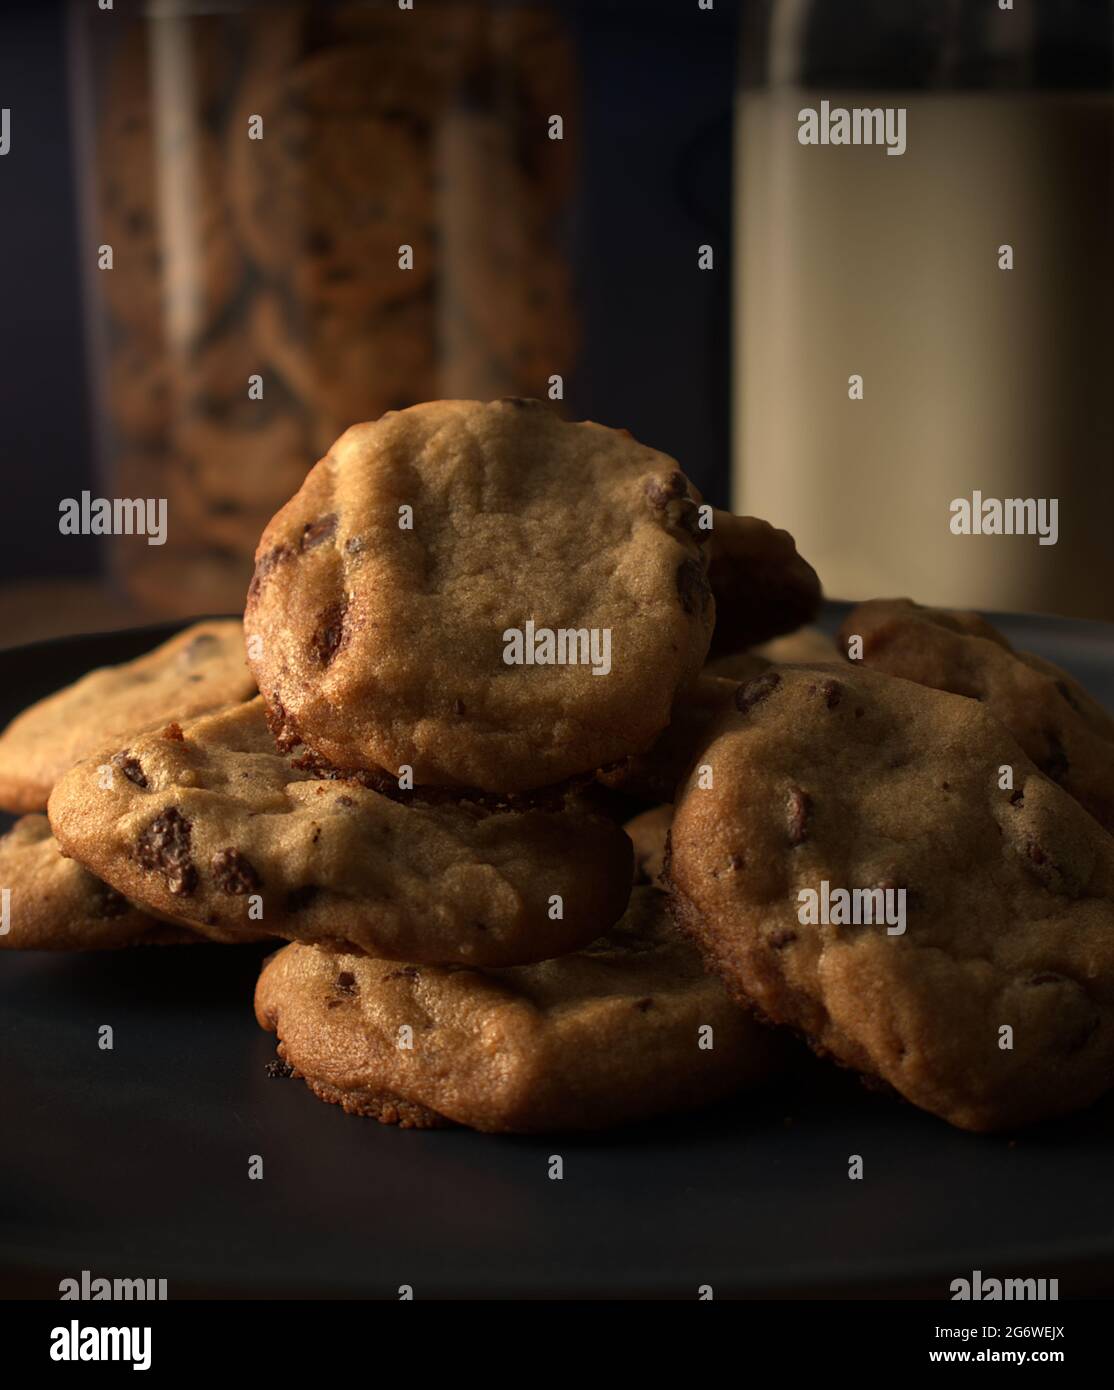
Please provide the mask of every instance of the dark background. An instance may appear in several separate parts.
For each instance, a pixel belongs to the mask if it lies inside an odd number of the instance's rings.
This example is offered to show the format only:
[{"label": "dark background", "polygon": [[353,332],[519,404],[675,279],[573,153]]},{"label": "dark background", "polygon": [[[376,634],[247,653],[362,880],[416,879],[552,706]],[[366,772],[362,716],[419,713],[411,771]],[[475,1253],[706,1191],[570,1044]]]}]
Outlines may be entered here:
[{"label": "dark background", "polygon": [[[568,395],[571,414],[630,429],[639,438],[676,457],[713,502],[727,503],[729,413],[731,121],[737,5],[724,0],[710,13],[673,0],[588,0],[559,6],[575,16],[582,41],[585,139],[577,250],[586,324],[582,356]],[[0,15],[0,105],[11,108],[11,151],[0,162],[0,297],[5,319],[0,355],[0,454],[7,524],[0,552],[0,581],[96,573],[103,551],[96,538],[59,535],[58,501],[95,485],[77,257],[94,252],[83,244],[78,221],[64,0],[5,0]],[[697,247],[706,241],[715,247],[715,271],[697,270]]]}]

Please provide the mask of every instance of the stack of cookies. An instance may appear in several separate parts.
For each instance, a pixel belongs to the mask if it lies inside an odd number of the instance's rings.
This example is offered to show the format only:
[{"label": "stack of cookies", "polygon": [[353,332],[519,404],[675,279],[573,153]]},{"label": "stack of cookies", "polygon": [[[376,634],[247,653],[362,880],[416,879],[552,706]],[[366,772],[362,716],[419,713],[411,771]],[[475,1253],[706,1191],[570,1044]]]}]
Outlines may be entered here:
[{"label": "stack of cookies", "polygon": [[0,799],[30,813],[0,845],[0,870],[15,889],[9,945],[87,947],[140,941],[285,939],[256,986],[256,1018],[279,1037],[280,1072],[303,1077],[319,1098],[406,1128],[462,1124],[497,1133],[596,1128],[714,1102],[780,1073],[790,1036],[963,1129],[1008,1128],[1088,1105],[1114,1078],[1114,722],[1067,674],[1010,647],[984,620],[886,600],[852,610],[837,641],[806,626],[819,609],[820,584],[785,532],[708,507],[673,461],[614,429],[564,422],[535,400],[429,402],[346,430],[262,533],[244,616],[245,669],[238,623],[206,625],[125,668],[94,674],[20,717],[0,739]]}]

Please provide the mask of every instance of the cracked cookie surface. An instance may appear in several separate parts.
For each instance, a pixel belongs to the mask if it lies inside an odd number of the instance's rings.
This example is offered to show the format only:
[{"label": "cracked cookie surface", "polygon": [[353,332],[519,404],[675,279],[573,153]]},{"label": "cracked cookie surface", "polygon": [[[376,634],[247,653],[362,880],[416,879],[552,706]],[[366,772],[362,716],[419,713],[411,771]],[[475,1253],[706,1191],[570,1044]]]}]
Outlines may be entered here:
[{"label": "cracked cookie surface", "polygon": [[[706,653],[714,617],[698,520],[699,499],[673,461],[620,432],[589,423],[566,424],[539,402],[510,399],[489,404],[445,401],[417,406],[347,430],[269,525],[259,545],[244,623],[262,647],[253,664],[280,744],[299,742],[335,768],[398,771],[410,766],[417,784],[511,794],[554,785],[646,750],[668,722],[675,693],[697,674]],[[576,662],[516,662],[508,633],[524,633],[574,633]],[[610,638],[609,669],[584,658],[583,642],[593,633]]]},{"label": "cracked cookie surface", "polygon": [[301,945],[288,946],[267,960],[257,986],[254,1009],[261,1026],[278,1034],[280,1055],[320,1098],[387,1123],[426,1128],[453,1122],[492,1132],[599,1129],[711,1103],[767,1078],[778,1063],[781,1041],[738,1007],[669,920],[662,893],[637,886],[624,918],[585,948],[557,959],[500,970],[448,969],[329,954]]},{"label": "cracked cookie surface", "polygon": [[[1041,774],[999,722],[980,703],[846,664],[774,668],[741,688],[704,758],[713,768],[712,788],[688,784],[678,793],[667,869],[678,919],[737,996],[805,1035],[817,1050],[885,1082],[915,1104],[967,1129],[989,1130],[1027,1123],[1087,1105],[1114,1081],[1114,842],[1067,794]],[[888,934],[886,923],[802,925],[800,891],[820,891],[825,881],[831,890],[905,890],[905,934]],[[999,787],[1006,766],[1012,768],[1012,787]]]},{"label": "cracked cookie surface", "polygon": [[[475,803],[402,804],[354,782],[323,781],[275,749],[259,700],[134,738],[112,755],[89,759],[62,779],[50,800],[51,825],[62,847],[128,898],[183,921],[236,936],[272,935],[401,959],[501,965],[537,959],[579,947],[624,912],[632,876],[631,845],[621,828],[572,804],[553,810],[492,809]],[[105,765],[114,769],[110,787],[100,785]]]}]

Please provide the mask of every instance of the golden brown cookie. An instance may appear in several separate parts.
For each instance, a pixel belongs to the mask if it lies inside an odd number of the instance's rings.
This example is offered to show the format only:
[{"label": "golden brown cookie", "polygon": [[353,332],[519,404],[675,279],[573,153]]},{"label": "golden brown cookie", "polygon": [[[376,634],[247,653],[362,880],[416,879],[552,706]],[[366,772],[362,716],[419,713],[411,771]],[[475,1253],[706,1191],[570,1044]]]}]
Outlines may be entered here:
[{"label": "golden brown cookie", "polygon": [[[1065,793],[1041,774],[999,722],[981,704],[858,667],[835,665],[774,668],[739,688],[736,703],[704,757],[714,773],[710,786],[691,780],[678,795],[671,832],[670,878],[677,917],[736,997],[805,1035],[816,1050],[886,1083],[917,1105],[966,1130],[1006,1129],[1086,1106],[1114,1083],[1114,841]],[[1003,767],[1012,767],[1013,789],[1002,789]]]},{"label": "golden brown cookie", "polygon": [[[354,782],[326,781],[274,749],[260,699],[201,718],[147,733],[76,767],[55,789],[48,806],[53,830],[63,848],[136,902],[181,920],[236,933],[268,934],[398,959],[500,965],[539,959],[578,947],[622,914],[632,878],[631,844],[618,826],[571,803],[552,810],[515,811],[470,803],[402,804]],[[98,767],[106,762],[120,772],[106,789]]]},{"label": "golden brown cookie", "polygon": [[248,699],[256,689],[245,661],[242,626],[237,619],[196,623],[144,655],[118,666],[100,668],[20,713],[0,735],[0,808],[14,812],[44,810],[50,791],[64,772],[94,751],[137,730]]},{"label": "golden brown cookie", "polygon": [[62,855],[44,814],[24,815],[0,840],[0,886],[10,889],[8,932],[0,931],[0,949],[25,950],[99,950],[139,944],[187,944],[201,939],[195,932],[159,921],[128,901],[73,860]]},{"label": "golden brown cookie", "polygon": [[819,609],[822,589],[813,568],[798,553],[791,534],[757,518],[739,516],[716,510],[709,545],[709,576],[716,602],[716,626],[712,646],[713,655],[737,652],[812,621]]},{"label": "golden brown cookie", "polygon": [[[234,207],[241,236],[259,266],[278,282],[288,284],[299,302],[314,312],[324,304],[352,314],[410,296],[423,288],[433,274],[433,169],[426,120],[411,115],[422,68],[402,51],[381,51],[369,44],[317,52],[262,86],[250,83],[232,120],[228,136]],[[399,268],[400,245],[413,248],[413,269]],[[249,117],[262,117],[262,139],[249,139]]]},{"label": "golden brown cookie", "polygon": [[636,887],[623,920],[583,949],[556,959],[496,971],[399,964],[366,956],[331,955],[300,944],[288,947],[268,959],[256,989],[255,1006],[258,1023],[279,1036],[279,1054],[321,1099],[401,1127],[428,1128],[453,1122],[493,1133],[600,1129],[715,1102],[769,1077],[776,1064],[778,1041],[731,1002],[719,982],[704,972],[699,956],[671,926],[662,894]]},{"label": "golden brown cookie", "polygon": [[668,722],[675,693],[699,671],[714,618],[690,486],[671,459],[599,424],[566,424],[539,403],[512,399],[493,403],[439,402],[425,404],[349,430],[310,474],[300,492],[274,518],[260,542],[246,613],[247,629],[262,642],[255,666],[280,745],[302,742],[329,765],[374,771],[412,768],[415,783],[506,793],[553,785],[646,750]]},{"label": "golden brown cookie", "polygon": [[1014,651],[1005,637],[977,614],[922,607],[906,599],[870,601],[855,608],[842,623],[839,636],[842,652],[847,655],[847,642],[854,634],[862,637],[862,660],[871,668],[979,701],[1007,727],[1039,769],[1077,799],[1107,830],[1114,830],[1114,718],[1072,677],[1055,665],[1031,654]]}]

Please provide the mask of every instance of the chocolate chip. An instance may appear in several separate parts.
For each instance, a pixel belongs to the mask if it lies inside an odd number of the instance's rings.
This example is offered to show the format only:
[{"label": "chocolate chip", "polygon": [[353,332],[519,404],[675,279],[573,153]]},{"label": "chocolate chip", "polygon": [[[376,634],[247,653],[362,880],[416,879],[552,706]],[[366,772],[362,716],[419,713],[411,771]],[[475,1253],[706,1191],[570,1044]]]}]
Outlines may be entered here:
[{"label": "chocolate chip", "polygon": [[501,397],[499,402],[519,409],[532,408],[542,405],[542,402],[535,398],[527,398],[512,396]]},{"label": "chocolate chip", "polygon": [[777,950],[781,950],[798,939],[796,931],[784,929],[771,933],[767,939],[770,946]]},{"label": "chocolate chip", "polygon": [[177,896],[192,894],[197,885],[198,875],[191,857],[191,822],[172,806],[167,808],[148,825],[140,835],[136,847],[136,856],[143,869],[163,873],[169,892]]},{"label": "chocolate chip", "polygon": [[388,973],[382,976],[382,981],[387,981],[395,979],[407,979],[413,981],[417,980],[420,976],[420,972],[417,966],[405,966]]},{"label": "chocolate chip", "polygon": [[466,713],[466,707],[463,701],[458,698],[453,701],[453,711],[456,716],[463,717]]},{"label": "chocolate chip", "polygon": [[132,757],[126,749],[115,754],[110,760],[112,765],[122,772],[125,777],[134,784],[142,789],[148,789],[148,780],[138,759]]},{"label": "chocolate chip", "polygon": [[346,808],[355,806],[356,802],[352,797],[345,795],[339,795],[336,800],[336,804]]},{"label": "chocolate chip", "polygon": [[797,846],[804,842],[807,837],[807,826],[812,807],[811,797],[800,789],[795,787],[790,789],[787,800],[787,825],[790,845]]},{"label": "chocolate chip", "polygon": [[272,1060],[266,1064],[265,1070],[268,1077],[273,1078],[288,1078],[294,1075],[294,1067],[288,1062],[280,1060]]},{"label": "chocolate chip", "polygon": [[767,671],[739,686],[735,693],[735,706],[743,714],[749,713],[775,690],[781,681],[780,674],[774,671]]},{"label": "chocolate chip", "polygon": [[1019,789],[1014,791],[1010,798],[1010,805],[1017,807],[1022,805],[1024,800],[1024,794],[1023,790]]},{"label": "chocolate chip", "polygon": [[688,483],[684,475],[679,471],[674,471],[665,478],[651,477],[646,480],[644,487],[645,494],[651,506],[663,511],[669,502],[687,495]]},{"label": "chocolate chip", "polygon": [[744,866],[744,858],[739,853],[732,853],[729,857],[728,862],[729,868],[733,871],[738,871]]},{"label": "chocolate chip", "polygon": [[295,913],[305,910],[317,897],[321,891],[319,887],[311,884],[302,886],[288,893],[286,899],[286,909],[288,913]]},{"label": "chocolate chip", "polygon": [[331,605],[322,612],[316,629],[311,640],[311,648],[319,664],[323,666],[329,665],[335,657],[344,640],[346,604],[342,602]]},{"label": "chocolate chip", "polygon": [[680,565],[676,573],[676,586],[682,607],[687,614],[697,614],[702,612],[711,595],[710,586],[702,564],[692,559],[686,559]]},{"label": "chocolate chip", "polygon": [[246,857],[234,848],[226,848],[214,854],[211,861],[211,869],[218,886],[227,895],[244,895],[257,891],[261,886],[261,880],[254,867]]},{"label": "chocolate chip", "polygon": [[653,1007],[653,1002],[652,998],[643,998],[635,1002],[635,1008],[641,1012],[646,1012]]},{"label": "chocolate chip", "polygon": [[694,501],[686,496],[669,500],[662,509],[662,520],[667,530],[684,535],[703,545],[709,538],[710,532],[700,527],[700,509]]},{"label": "chocolate chip", "polygon": [[301,548],[303,552],[310,550],[330,539],[334,536],[337,528],[338,520],[336,513],[330,513],[312,522],[307,523],[304,527],[301,539]]},{"label": "chocolate chip", "polygon": [[826,708],[833,709],[839,704],[843,691],[843,687],[839,681],[832,679],[826,679],[812,688],[822,695]]},{"label": "chocolate chip", "polygon": [[288,544],[280,543],[260,556],[256,563],[249,589],[249,597],[257,596],[262,585],[266,581],[277,566],[290,558],[294,552]]},{"label": "chocolate chip", "polygon": [[165,739],[172,741],[180,742],[184,742],[184,735],[180,725],[176,722],[170,722],[162,731],[161,736]]},{"label": "chocolate chip", "polygon": [[351,996],[358,994],[358,986],[354,974],[348,971],[343,971],[338,976],[335,982],[335,989],[339,992]]}]

